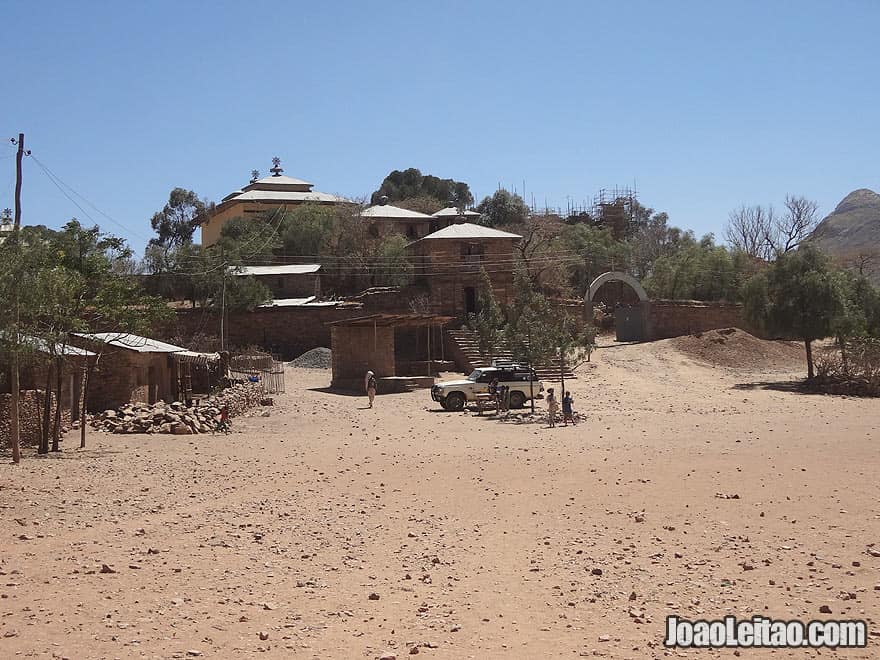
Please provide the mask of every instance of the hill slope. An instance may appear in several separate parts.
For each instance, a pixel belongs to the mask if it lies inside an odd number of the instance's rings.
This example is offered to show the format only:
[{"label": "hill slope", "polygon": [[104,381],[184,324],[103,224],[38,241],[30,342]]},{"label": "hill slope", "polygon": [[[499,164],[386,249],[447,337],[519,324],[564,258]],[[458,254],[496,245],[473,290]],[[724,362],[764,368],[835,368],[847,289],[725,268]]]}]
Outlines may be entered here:
[{"label": "hill slope", "polygon": [[850,193],[840,202],[832,213],[822,220],[810,237],[810,241],[831,256],[844,259],[851,258],[864,253],[877,253],[880,248],[880,195],[868,189],[859,189]]}]

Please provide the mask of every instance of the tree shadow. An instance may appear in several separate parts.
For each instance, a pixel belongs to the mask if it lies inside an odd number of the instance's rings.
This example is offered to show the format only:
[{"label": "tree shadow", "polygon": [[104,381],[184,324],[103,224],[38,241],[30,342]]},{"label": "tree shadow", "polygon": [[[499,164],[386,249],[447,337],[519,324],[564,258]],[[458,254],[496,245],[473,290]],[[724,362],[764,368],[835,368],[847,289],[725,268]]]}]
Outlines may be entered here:
[{"label": "tree shadow", "polygon": [[822,394],[821,392],[810,389],[807,385],[805,380],[799,379],[795,380],[773,381],[760,381],[745,383],[740,383],[733,385],[731,389],[738,390],[758,390],[775,391],[802,394]]},{"label": "tree shadow", "polygon": [[[75,445],[67,448],[62,447],[61,451],[44,454],[39,454],[36,446],[27,445],[21,447],[21,461],[30,460],[51,461],[96,459],[124,453],[121,449],[105,447],[97,448],[87,446],[83,449],[78,448],[79,439]],[[7,445],[0,449],[0,463],[12,462],[12,451]]]}]

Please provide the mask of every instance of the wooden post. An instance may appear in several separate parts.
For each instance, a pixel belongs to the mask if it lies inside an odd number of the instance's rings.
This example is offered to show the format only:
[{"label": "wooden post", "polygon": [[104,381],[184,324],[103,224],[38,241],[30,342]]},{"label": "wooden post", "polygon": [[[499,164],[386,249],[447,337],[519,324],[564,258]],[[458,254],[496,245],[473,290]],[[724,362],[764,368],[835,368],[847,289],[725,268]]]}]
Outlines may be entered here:
[{"label": "wooden post", "polygon": [[432,377],[431,361],[432,363],[431,346],[431,339],[432,327],[429,322],[428,327],[427,349],[428,359],[427,367],[428,371],[427,375]]},{"label": "wooden post", "polygon": [[[20,460],[20,388],[18,344],[19,340],[19,308],[18,293],[16,288],[14,305],[13,348],[11,359],[11,365],[10,386],[11,390],[10,411],[10,440],[13,464],[18,464]],[[24,133],[19,133],[16,157],[16,178],[14,200],[15,204],[13,234],[12,238],[15,251],[20,254],[19,236],[21,217],[22,160],[24,153]]]}]

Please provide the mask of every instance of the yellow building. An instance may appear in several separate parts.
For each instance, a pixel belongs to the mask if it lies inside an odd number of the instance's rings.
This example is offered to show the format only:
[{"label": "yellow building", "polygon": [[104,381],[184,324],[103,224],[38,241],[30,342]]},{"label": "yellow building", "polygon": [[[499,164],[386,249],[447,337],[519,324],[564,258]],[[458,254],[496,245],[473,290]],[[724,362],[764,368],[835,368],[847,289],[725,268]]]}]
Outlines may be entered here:
[{"label": "yellow building", "polygon": [[352,203],[349,199],[313,190],[313,184],[293,177],[283,176],[279,158],[274,158],[270,176],[250,181],[249,185],[224,197],[201,227],[202,246],[209,246],[217,242],[224,226],[232,219],[238,217],[248,218],[278,209],[290,209],[303,204],[326,204],[330,205]]}]

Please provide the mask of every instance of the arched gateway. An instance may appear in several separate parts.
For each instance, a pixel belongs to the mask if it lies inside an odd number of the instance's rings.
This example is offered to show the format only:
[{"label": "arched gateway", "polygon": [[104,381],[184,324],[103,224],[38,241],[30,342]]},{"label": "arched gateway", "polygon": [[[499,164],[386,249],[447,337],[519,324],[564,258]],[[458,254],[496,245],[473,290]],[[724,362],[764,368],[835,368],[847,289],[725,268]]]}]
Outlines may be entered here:
[{"label": "arched gateway", "polygon": [[593,318],[593,299],[599,289],[608,282],[619,281],[624,282],[632,288],[640,300],[638,306],[622,307],[615,309],[615,321],[617,341],[645,341],[649,336],[648,329],[650,304],[647,294],[639,282],[632,276],[623,272],[614,271],[604,273],[594,279],[585,295],[585,305],[588,320]]}]

